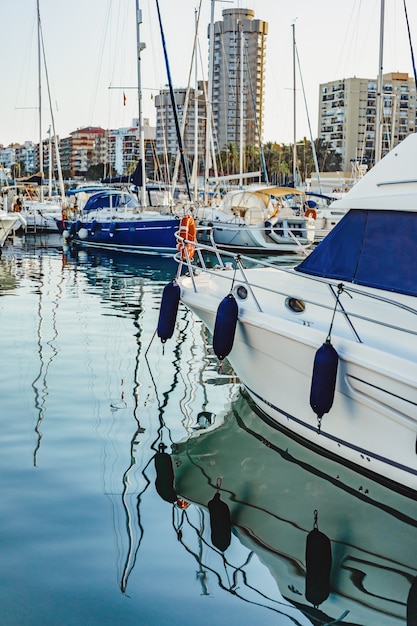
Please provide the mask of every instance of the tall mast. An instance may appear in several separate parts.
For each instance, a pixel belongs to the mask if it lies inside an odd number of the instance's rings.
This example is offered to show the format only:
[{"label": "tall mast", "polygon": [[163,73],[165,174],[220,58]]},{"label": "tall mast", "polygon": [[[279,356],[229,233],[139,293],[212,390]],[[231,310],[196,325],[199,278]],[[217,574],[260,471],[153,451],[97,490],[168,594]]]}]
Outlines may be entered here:
[{"label": "tall mast", "polygon": [[144,48],[145,50],[146,45],[140,41],[140,25],[142,22],[142,12],[139,7],[139,0],[136,0],[136,28],[137,50],[137,71],[138,77],[137,81],[138,97],[138,122],[139,144],[139,163],[141,170],[140,203],[142,207],[146,207],[146,180],[145,159],[144,136],[144,132],[142,106],[142,96],[141,73],[141,53]]},{"label": "tall mast", "polygon": [[195,74],[194,79],[194,149],[193,175],[192,178],[194,187],[193,188],[193,197],[195,203],[198,199],[198,164],[199,160],[198,147],[198,132],[199,120],[198,116],[199,112],[198,78],[198,60],[197,56],[198,38],[198,31],[199,15],[195,9],[195,33],[194,56],[194,70]]},{"label": "tall mast", "polygon": [[41,30],[40,13],[39,0],[37,0],[37,24],[38,46],[38,105],[39,127],[39,166],[41,182],[40,187],[40,201],[42,202],[44,198],[43,189],[43,178],[44,174],[43,169],[43,155],[42,132],[42,110],[41,75],[41,35],[40,28]]},{"label": "tall mast", "polygon": [[382,83],[383,63],[384,28],[384,9],[385,1],[381,0],[380,27],[379,65],[377,88],[376,111],[375,134],[375,164],[381,159],[382,153],[382,128],[383,118],[382,114],[383,98],[383,87]]},{"label": "tall mast", "polygon": [[215,0],[211,0],[211,13],[209,33],[209,59],[208,82],[206,105],[206,123],[205,152],[205,170],[204,193],[204,201],[206,205],[208,201],[208,182],[211,157],[211,139],[212,131],[211,127],[212,113],[211,105],[212,107],[213,76],[214,54],[214,12]]},{"label": "tall mast", "polygon": [[296,64],[295,53],[296,49],[295,34],[295,23],[292,24],[293,42],[293,181],[294,187],[296,186],[297,170],[297,158],[296,135]]},{"label": "tall mast", "polygon": [[239,157],[240,187],[244,186],[243,185],[243,180],[242,176],[243,172],[243,164],[244,142],[244,121],[243,117],[244,113],[243,102],[244,78],[244,40],[243,23],[239,21],[240,47],[240,94],[239,98],[240,106],[240,111],[239,115],[240,119],[240,125],[239,152]]}]

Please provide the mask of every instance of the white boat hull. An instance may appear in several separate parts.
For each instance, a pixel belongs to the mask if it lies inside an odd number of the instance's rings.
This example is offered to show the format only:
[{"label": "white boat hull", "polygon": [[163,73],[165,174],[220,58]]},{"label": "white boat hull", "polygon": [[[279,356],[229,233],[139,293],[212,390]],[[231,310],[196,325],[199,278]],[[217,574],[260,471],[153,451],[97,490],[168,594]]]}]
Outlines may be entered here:
[{"label": "white boat hull", "polygon": [[11,234],[19,228],[25,225],[25,221],[23,217],[18,213],[12,212],[0,211],[0,248],[2,248],[10,234]]},{"label": "white boat hull", "polygon": [[[318,512],[318,527],[330,540],[332,557],[329,594],[319,605],[321,620],[313,623],[340,623],[394,626],[404,625],[407,599],[416,574],[414,553],[417,537],[415,514],[416,500],[362,476],[345,465],[319,455],[259,419],[241,395],[232,402],[224,417],[216,415],[216,423],[206,429],[198,429],[184,441],[174,444],[172,456],[177,494],[188,502],[196,503],[204,512],[217,490],[229,508],[233,534],[230,551],[236,538],[259,558],[269,569],[284,597],[296,605],[313,622],[314,612],[306,593],[307,585],[306,540],[312,526],[314,511]],[[251,578],[249,569],[246,579],[249,589],[256,589],[257,578]],[[187,529],[181,526],[188,547],[195,531],[186,535]],[[223,563],[219,561],[219,580],[223,572]],[[215,555],[210,554],[210,562],[213,568]],[[212,538],[205,536],[208,546]]]},{"label": "white boat hull", "polygon": [[[241,381],[259,408],[274,421],[316,446],[365,470],[417,491],[417,463],[416,444],[417,422],[417,366],[413,352],[413,340],[407,332],[393,328],[392,312],[386,304],[377,301],[366,309],[359,292],[351,304],[349,320],[353,321],[354,333],[345,317],[338,312],[332,330],[332,343],[337,351],[339,359],[334,401],[329,413],[324,415],[319,428],[319,419],[310,406],[310,394],[315,353],[327,338],[332,317],[332,298],[328,285],[323,282],[319,291],[313,294],[309,279],[299,274],[272,270],[267,291],[255,288],[244,301],[238,299],[239,315],[232,350],[228,358]],[[213,331],[218,304],[230,291],[235,272],[223,270],[190,278],[185,276],[180,279],[182,301]],[[304,312],[295,314],[287,307],[288,297],[302,298],[308,303]],[[238,275],[233,282],[233,293],[238,294],[241,283]],[[391,344],[396,355],[388,359],[385,348]],[[383,333],[384,349],[378,350],[378,333]],[[248,270],[252,284],[258,284],[254,270]],[[329,307],[323,323],[323,305]],[[375,324],[375,318],[380,319],[381,325]],[[415,319],[411,315],[410,330]]]}]

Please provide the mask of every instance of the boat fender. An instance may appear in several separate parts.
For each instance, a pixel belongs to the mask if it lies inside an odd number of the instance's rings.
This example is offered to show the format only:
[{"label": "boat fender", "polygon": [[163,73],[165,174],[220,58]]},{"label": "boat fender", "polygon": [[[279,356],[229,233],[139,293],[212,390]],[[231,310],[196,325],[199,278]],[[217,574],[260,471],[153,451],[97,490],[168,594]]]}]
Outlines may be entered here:
[{"label": "boat fender", "polygon": [[111,222],[110,226],[109,227],[109,233],[110,237],[113,237],[116,231],[117,226],[116,222]]},{"label": "boat fender", "polygon": [[77,232],[76,227],[76,223],[74,222],[72,222],[69,229],[69,234],[70,236],[74,236],[76,233]]},{"label": "boat fender", "polygon": [[210,518],[211,540],[213,546],[223,552],[229,547],[231,540],[231,520],[230,511],[226,503],[221,500],[219,491],[218,493],[217,491],[213,498],[209,501],[208,506]]},{"label": "boat fender", "polygon": [[171,338],[173,334],[176,320],[180,297],[180,288],[178,284],[174,279],[164,287],[160,307],[157,329],[157,333],[162,342],[165,343],[167,339]]},{"label": "boat fender", "polygon": [[85,228],[80,228],[78,232],[78,235],[79,239],[84,240],[88,238],[88,234],[89,234],[87,229]]},{"label": "boat fender", "polygon": [[320,422],[323,415],[329,412],[333,404],[336,382],[338,363],[338,354],[328,338],[324,344],[318,349],[315,356],[310,394],[310,406],[317,415]]},{"label": "boat fender", "polygon": [[82,222],[79,220],[78,219],[75,223],[75,231],[77,234],[82,227]]},{"label": "boat fender", "polygon": [[272,223],[268,220],[266,220],[264,226],[265,230],[265,234],[268,235],[272,232]]},{"label": "boat fender", "polygon": [[407,600],[407,623],[406,621],[407,626],[417,626],[417,577],[415,577],[412,582],[408,595]]},{"label": "boat fender", "polygon": [[98,220],[93,220],[91,224],[91,234],[93,234],[97,231],[100,230],[100,226],[97,221]]},{"label": "boat fender", "polygon": [[215,324],[213,334],[213,348],[216,355],[220,361],[223,361],[225,357],[227,357],[233,346],[234,339],[238,315],[238,306],[235,297],[230,292],[220,303],[217,310]]},{"label": "boat fender", "polygon": [[329,538],[323,533],[319,531],[316,524],[313,529],[307,536],[305,557],[306,559],[306,574],[305,597],[314,607],[317,607],[326,600],[330,592],[330,575],[332,562],[331,545]]},{"label": "boat fender", "polygon": [[156,477],[155,484],[156,490],[162,499],[168,502],[174,503],[177,499],[177,495],[174,488],[174,474],[171,456],[165,452],[166,446],[161,442],[158,447],[158,451],[155,455],[155,463]]}]

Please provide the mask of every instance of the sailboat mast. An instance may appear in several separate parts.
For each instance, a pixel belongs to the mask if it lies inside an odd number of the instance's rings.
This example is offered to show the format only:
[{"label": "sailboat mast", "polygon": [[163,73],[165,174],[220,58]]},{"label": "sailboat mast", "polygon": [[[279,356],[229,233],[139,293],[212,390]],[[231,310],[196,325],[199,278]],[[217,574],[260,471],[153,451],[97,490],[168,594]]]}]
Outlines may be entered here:
[{"label": "sailboat mast", "polygon": [[296,63],[295,54],[296,50],[295,35],[295,23],[292,24],[293,44],[293,183],[294,187],[296,186],[297,170],[297,158],[296,135]]},{"label": "sailboat mast", "polygon": [[140,40],[140,25],[142,22],[142,13],[139,7],[139,0],[136,0],[136,27],[137,49],[137,67],[138,111],[138,122],[139,144],[139,163],[141,174],[140,199],[140,205],[145,208],[146,204],[146,181],[145,158],[144,135],[143,117],[142,108],[142,95],[141,72],[141,53],[145,46]]},{"label": "sailboat mast", "polygon": [[40,200],[42,203],[44,198],[43,189],[43,155],[42,132],[42,100],[41,77],[41,34],[40,29],[41,29],[39,0],[37,0],[37,24],[38,46],[38,105],[39,127],[39,168],[41,181],[40,186]]},{"label": "sailboat mast", "polygon": [[212,102],[213,80],[214,50],[214,12],[215,0],[211,0],[211,13],[209,33],[209,59],[208,82],[206,105],[206,132],[205,143],[206,147],[205,152],[205,170],[204,193],[204,201],[206,205],[208,201],[208,183],[211,158],[211,137],[212,131],[211,127],[212,117]]},{"label": "sailboat mast", "polygon": [[382,114],[383,96],[382,74],[383,72],[383,57],[384,35],[384,14],[385,0],[381,0],[380,25],[380,35],[379,58],[379,66],[376,101],[376,117],[375,140],[375,164],[381,159],[382,153],[382,130],[383,118]]},{"label": "sailboat mast", "polygon": [[193,173],[192,177],[193,185],[193,196],[194,202],[198,202],[198,164],[199,160],[198,147],[198,132],[199,120],[198,116],[199,112],[198,79],[198,61],[197,57],[198,35],[199,13],[195,9],[195,33],[194,56],[194,134],[194,152]]},{"label": "sailboat mast", "polygon": [[240,122],[239,155],[239,168],[240,178],[239,182],[241,188],[243,185],[243,180],[242,176],[243,172],[243,164],[244,142],[244,135],[243,116],[244,112],[243,107],[243,100],[244,78],[244,40],[243,23],[239,22],[240,46],[240,94],[239,98],[240,104],[240,110],[239,114]]}]

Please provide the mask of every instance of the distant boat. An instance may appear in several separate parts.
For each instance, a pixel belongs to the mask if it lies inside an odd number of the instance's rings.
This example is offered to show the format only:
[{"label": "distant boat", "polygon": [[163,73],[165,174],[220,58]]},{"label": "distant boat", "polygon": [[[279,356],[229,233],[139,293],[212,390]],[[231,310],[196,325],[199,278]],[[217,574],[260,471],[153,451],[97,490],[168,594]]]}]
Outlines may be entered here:
[{"label": "distant boat", "polygon": [[8,211],[0,210],[0,249],[3,248],[9,236],[20,228],[25,226],[26,224],[25,220],[21,214],[17,212]]},{"label": "distant boat", "polygon": [[56,163],[58,172],[59,180],[60,200],[53,196],[52,187],[52,175],[53,149],[52,145],[51,126],[49,127],[48,136],[49,157],[48,198],[44,194],[44,162],[42,128],[42,92],[41,69],[41,60],[46,64],[44,52],[39,0],[37,0],[37,36],[38,58],[38,105],[39,127],[39,172],[17,182],[14,210],[18,210],[22,212],[25,222],[25,231],[31,233],[58,232],[56,219],[61,215],[65,196],[57,134],[56,135],[48,78],[47,84],[54,143]]},{"label": "distant boat", "polygon": [[[417,492],[417,459],[416,448],[417,426],[417,267],[414,252],[417,235],[417,183],[414,164],[417,157],[417,134],[411,134],[375,165],[342,199],[332,205],[348,213],[298,266],[287,268],[226,253],[194,241],[186,245],[176,281],[182,302],[201,318],[213,334],[213,348],[220,361],[227,358],[258,407],[271,419],[322,450],[375,475]],[[217,261],[207,263],[209,251]]]},{"label": "distant boat", "polygon": [[200,209],[195,213],[198,229],[199,241],[206,243],[213,243],[220,249],[250,253],[272,254],[283,253],[301,253],[311,250],[315,236],[315,221],[309,218],[308,207],[306,213],[305,197],[303,192],[292,188],[268,186],[251,186],[241,190],[229,191],[221,200],[218,207],[209,207]]},{"label": "distant boat", "polygon": [[138,85],[138,105],[139,157],[135,171],[123,181],[129,191],[111,190],[104,190],[90,196],[80,216],[68,221],[65,215],[59,225],[67,242],[71,242],[76,245],[128,252],[141,252],[161,254],[171,254],[175,252],[177,243],[175,234],[180,224],[179,216],[172,214],[172,204],[169,199],[169,191],[163,191],[162,195],[153,189],[154,194],[158,197],[158,206],[149,206],[148,189],[145,172],[144,132],[142,114],[141,69],[140,53],[144,46],[140,39],[140,25],[142,21],[142,13],[139,7],[139,0],[136,0],[136,18]]},{"label": "distant boat", "polygon": [[90,196],[83,209],[78,216],[70,221],[66,220],[63,225],[62,220],[58,219],[58,225],[67,243],[73,243],[74,245],[130,252],[141,252],[167,254],[173,254],[176,250],[176,239],[175,235],[180,223],[179,218],[171,214],[164,214],[160,208],[153,210],[149,208],[142,210],[136,198],[126,191],[116,190],[104,190]]}]

